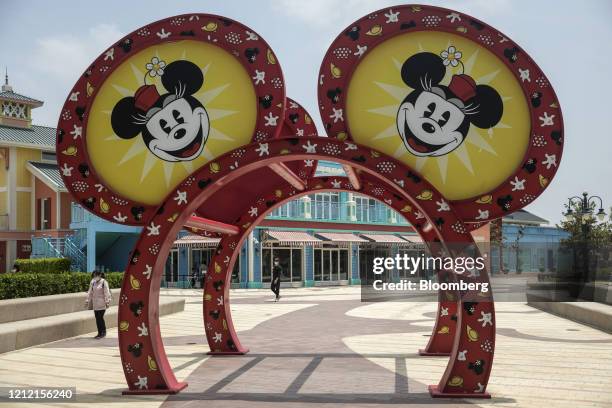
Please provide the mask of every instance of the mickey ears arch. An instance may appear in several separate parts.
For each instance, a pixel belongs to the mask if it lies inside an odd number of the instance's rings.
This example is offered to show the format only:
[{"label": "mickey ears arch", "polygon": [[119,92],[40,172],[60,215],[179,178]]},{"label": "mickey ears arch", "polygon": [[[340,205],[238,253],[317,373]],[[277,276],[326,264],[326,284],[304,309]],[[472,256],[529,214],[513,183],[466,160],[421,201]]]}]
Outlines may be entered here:
[{"label": "mickey ears arch", "polygon": [[58,163],[66,186],[76,200],[104,219],[129,225],[142,225],[175,186],[200,167],[215,158],[242,145],[277,137],[281,131],[285,114],[285,89],[282,71],[274,53],[266,42],[253,30],[231,19],[207,14],[192,14],[172,17],[141,27],[104,51],[77,81],[63,107],[58,125],[57,138]]},{"label": "mickey ears arch", "polygon": [[332,43],[321,64],[318,87],[320,113],[328,135],[370,146],[399,159],[420,173],[447,198],[464,221],[478,223],[497,218],[524,207],[541,194],[555,174],[561,158],[563,143],[563,122],[558,100],[547,78],[529,56],[508,37],[477,19],[451,10],[427,6],[406,5],[379,10],[361,18],[342,31]]}]

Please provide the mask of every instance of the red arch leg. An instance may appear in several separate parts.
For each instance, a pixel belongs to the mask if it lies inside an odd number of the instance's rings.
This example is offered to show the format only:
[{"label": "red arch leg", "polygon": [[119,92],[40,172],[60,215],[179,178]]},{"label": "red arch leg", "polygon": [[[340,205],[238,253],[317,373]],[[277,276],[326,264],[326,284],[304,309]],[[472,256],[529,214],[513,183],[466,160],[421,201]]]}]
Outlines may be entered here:
[{"label": "red arch leg", "polygon": [[[492,365],[495,343],[495,315],[494,306],[488,273],[486,269],[475,276],[460,276],[465,281],[488,285],[489,290],[485,293],[477,290],[469,290],[462,295],[458,305],[459,309],[457,327],[449,362],[443,376],[438,385],[429,386],[430,393],[435,397],[466,397],[491,398],[486,389]],[[481,255],[472,239],[453,244],[450,252],[454,257],[467,256],[476,257]]]}]

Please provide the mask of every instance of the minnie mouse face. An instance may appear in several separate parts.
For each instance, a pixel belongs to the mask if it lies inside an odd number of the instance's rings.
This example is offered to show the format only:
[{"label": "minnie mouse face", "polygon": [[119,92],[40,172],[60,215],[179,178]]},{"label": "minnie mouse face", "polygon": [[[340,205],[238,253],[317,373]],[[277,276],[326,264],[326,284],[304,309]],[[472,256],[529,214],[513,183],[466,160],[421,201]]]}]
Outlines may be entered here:
[{"label": "minnie mouse face", "polygon": [[398,131],[407,150],[415,156],[440,156],[450,153],[463,143],[471,125],[481,128],[490,128],[498,123],[503,113],[503,103],[497,91],[486,85],[476,85],[472,78],[464,74],[454,75],[449,86],[439,84],[446,74],[446,66],[437,54],[422,52],[412,56],[404,62],[401,71],[402,80],[414,90],[407,96],[399,107],[396,119]]},{"label": "minnie mouse face", "polygon": [[111,118],[111,122],[113,129],[118,136],[124,139],[130,139],[140,134],[150,152],[161,159],[169,162],[190,161],[198,157],[201,153],[208,138],[210,127],[208,114],[202,104],[192,95],[200,89],[203,83],[203,75],[201,70],[192,62],[181,60],[170,63],[164,70],[161,80],[164,87],[169,93],[160,96],[153,85],[145,85],[138,89],[134,97],[127,97],[120,100],[114,107]]}]

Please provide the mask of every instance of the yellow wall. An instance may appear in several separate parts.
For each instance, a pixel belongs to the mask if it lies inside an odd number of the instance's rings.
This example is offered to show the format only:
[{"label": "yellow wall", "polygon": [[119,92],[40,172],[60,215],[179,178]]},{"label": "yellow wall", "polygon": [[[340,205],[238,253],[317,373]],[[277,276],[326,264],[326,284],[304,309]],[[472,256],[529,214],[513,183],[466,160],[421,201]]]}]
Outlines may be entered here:
[{"label": "yellow wall", "polygon": [[16,224],[17,230],[26,230],[31,229],[31,209],[30,194],[32,193],[26,192],[17,192],[17,208],[18,208]]},{"label": "yellow wall", "polygon": [[[6,169],[6,161],[8,160],[9,150],[7,149],[2,153],[8,156],[5,158],[0,158],[0,187],[4,187],[8,191],[8,172]],[[0,215],[4,215],[8,214],[8,201],[7,203],[8,193],[6,192],[0,192]],[[7,223],[8,223],[8,220],[2,220]]]},{"label": "yellow wall", "polygon": [[17,170],[16,185],[18,187],[31,187],[31,173],[27,170],[26,166],[28,161],[41,161],[42,154],[40,150],[29,149],[23,148],[17,148],[17,163],[16,172]]},{"label": "yellow wall", "polygon": [[[4,187],[8,185],[7,180],[8,180],[7,175],[6,167],[6,163],[5,159],[0,159],[0,187]],[[8,150],[6,153],[8,154]]]},{"label": "yellow wall", "polygon": [[0,215],[4,215],[8,213],[7,202],[7,193],[5,192],[0,192]]}]

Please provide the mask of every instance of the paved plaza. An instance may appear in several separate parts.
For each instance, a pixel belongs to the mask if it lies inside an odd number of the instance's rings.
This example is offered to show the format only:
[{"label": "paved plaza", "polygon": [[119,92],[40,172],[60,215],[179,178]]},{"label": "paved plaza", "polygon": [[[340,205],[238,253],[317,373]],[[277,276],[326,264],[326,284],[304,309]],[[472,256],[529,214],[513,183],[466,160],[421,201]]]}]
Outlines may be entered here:
[{"label": "paved plaza", "polygon": [[195,290],[163,290],[161,296],[177,296],[186,298],[186,311],[161,318],[162,333],[170,361],[179,380],[185,380],[190,384],[181,394],[170,396],[121,396],[125,383],[117,346],[117,331],[113,328],[106,339],[99,341],[92,339],[93,334],[0,355],[0,384],[23,387],[46,386],[64,387],[77,386],[77,401],[26,405],[62,407],[295,407],[326,406],[354,407],[425,406],[538,407],[612,407],[612,335],[546,313],[519,303],[497,303],[497,345],[494,365],[488,389],[493,396],[492,400],[434,400],[428,395],[427,386],[438,381],[446,365],[447,357],[419,357],[415,351],[426,344],[435,316],[436,304],[415,302],[361,303],[358,287],[316,288],[284,289],[280,303],[271,302],[271,293],[266,290],[235,290],[231,293],[233,316],[242,344],[251,349],[246,356],[209,357],[205,353],[209,350],[203,335],[201,311],[202,303],[201,294]]}]

